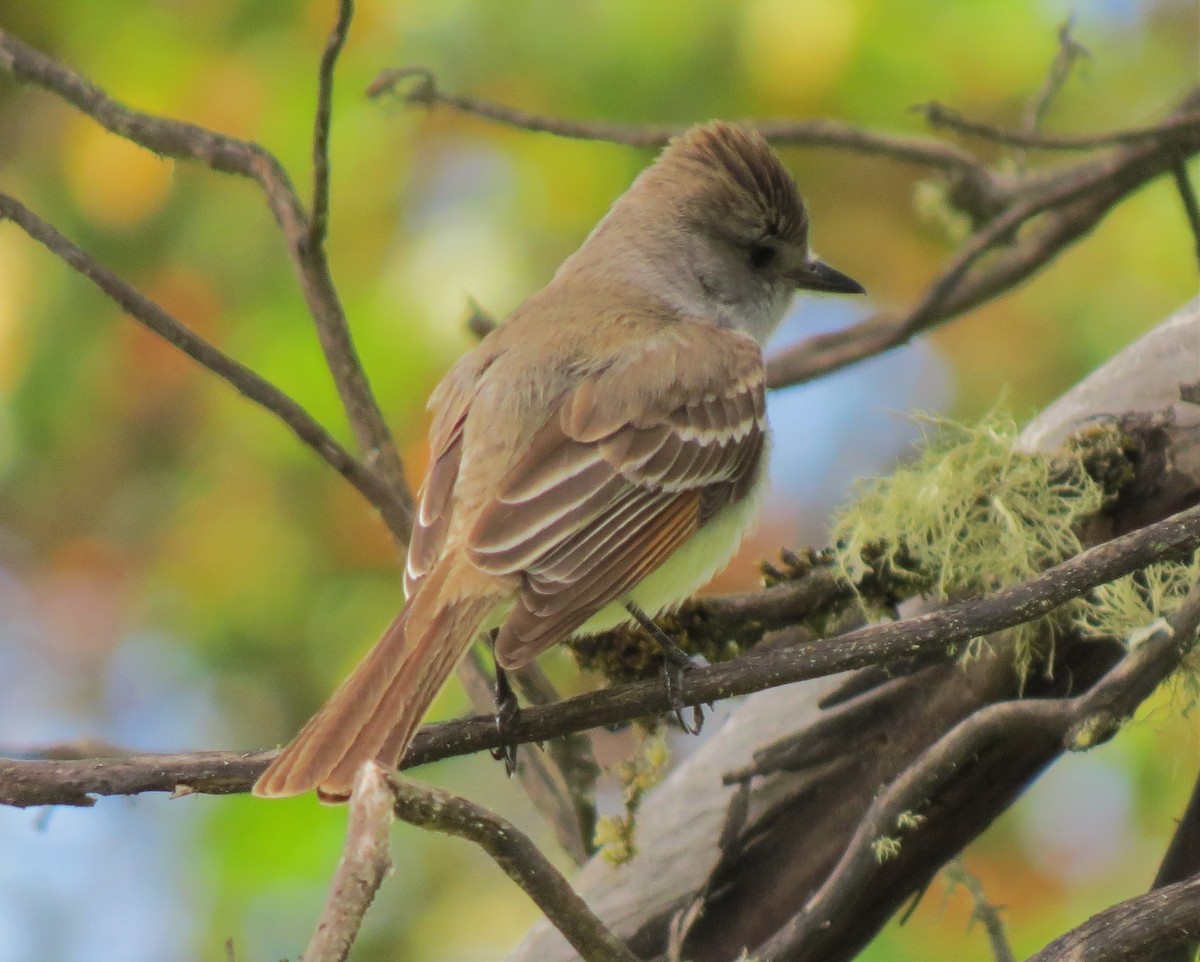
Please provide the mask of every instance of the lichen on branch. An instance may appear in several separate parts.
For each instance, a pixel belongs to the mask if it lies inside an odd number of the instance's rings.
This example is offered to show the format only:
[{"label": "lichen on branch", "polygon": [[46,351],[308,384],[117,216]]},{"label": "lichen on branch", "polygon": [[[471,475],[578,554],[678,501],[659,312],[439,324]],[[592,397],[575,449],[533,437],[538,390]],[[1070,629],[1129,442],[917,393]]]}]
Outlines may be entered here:
[{"label": "lichen on branch", "polygon": [[[1115,424],[1093,428],[1053,454],[1022,451],[1017,444],[1018,430],[1013,420],[992,413],[973,426],[925,417],[922,422],[926,429],[913,460],[888,476],[861,481],[856,499],[836,514],[833,529],[837,565],[858,591],[866,608],[879,616],[892,610],[898,601],[917,595],[944,600],[984,595],[1024,580],[1084,550],[1079,533],[1083,524],[1111,502],[1132,472],[1120,470],[1126,450]],[[1049,624],[1042,618],[1012,629],[1019,671],[1026,675],[1036,657],[1035,644]],[[1096,599],[1080,598],[1068,605],[1070,618],[1083,618]],[[978,640],[967,647],[970,654],[978,649]]]}]

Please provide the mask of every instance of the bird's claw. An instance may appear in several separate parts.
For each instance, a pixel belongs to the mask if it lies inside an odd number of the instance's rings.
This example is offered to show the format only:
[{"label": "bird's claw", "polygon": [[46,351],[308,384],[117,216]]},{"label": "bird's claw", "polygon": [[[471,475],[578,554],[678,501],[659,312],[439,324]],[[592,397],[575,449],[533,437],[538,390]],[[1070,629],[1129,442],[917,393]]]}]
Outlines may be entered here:
[{"label": "bird's claw", "polygon": [[629,603],[626,608],[643,629],[659,644],[663,659],[662,676],[670,706],[681,729],[688,734],[699,734],[703,725],[704,715],[700,705],[693,706],[693,720],[691,725],[685,720],[682,690],[682,678],[686,672],[696,667],[694,662],[683,649],[637,606]]},{"label": "bird's claw", "polygon": [[500,741],[499,746],[491,750],[490,755],[496,760],[503,760],[507,777],[511,777],[516,772],[517,743],[510,738],[511,728],[520,711],[518,700],[509,683],[506,672],[497,664],[496,669],[495,709],[494,721]]}]

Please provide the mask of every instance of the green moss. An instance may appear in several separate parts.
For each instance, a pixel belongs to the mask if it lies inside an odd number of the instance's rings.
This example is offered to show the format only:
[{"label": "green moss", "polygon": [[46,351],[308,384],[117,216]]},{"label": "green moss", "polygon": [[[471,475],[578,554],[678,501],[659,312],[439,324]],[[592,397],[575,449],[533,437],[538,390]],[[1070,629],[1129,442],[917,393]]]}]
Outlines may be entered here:
[{"label": "green moss", "polygon": [[883,836],[874,840],[871,844],[872,851],[877,861],[881,864],[893,858],[899,854],[901,847],[900,839],[890,836]]},{"label": "green moss", "polygon": [[1065,742],[1069,750],[1078,752],[1087,751],[1109,740],[1121,727],[1121,719],[1109,712],[1101,712],[1087,718],[1069,730],[1065,738]]},{"label": "green moss", "polygon": [[950,186],[944,179],[932,178],[919,181],[915,186],[912,200],[914,211],[922,221],[932,226],[944,235],[947,240],[956,244],[963,242],[970,235],[973,225],[970,217],[954,207],[950,199]]},{"label": "green moss", "polygon": [[[994,415],[971,427],[931,418],[915,459],[889,476],[862,482],[857,500],[835,518],[834,531],[838,564],[858,590],[868,608],[878,614],[887,613],[898,600],[918,593],[940,599],[983,595],[1022,581],[1082,550],[1077,531],[1083,521],[1098,512],[1111,496],[1111,488],[1088,471],[1087,459],[1094,447],[1079,443],[1051,456],[1021,452],[1014,448],[1018,430],[1011,420]],[[1034,642],[1046,630],[1046,619],[1014,629],[1020,671],[1026,674],[1034,659]],[[1100,435],[1107,455],[1115,446],[1107,433]],[[969,654],[979,651],[979,640],[967,649]],[[1111,456],[1102,461],[1113,471]]]},{"label": "green moss", "polygon": [[614,773],[622,786],[623,800],[623,814],[601,817],[596,822],[595,846],[611,864],[618,865],[629,861],[636,853],[635,833],[636,813],[645,795],[660,782],[669,765],[670,755],[662,731],[657,729],[644,732],[638,752],[630,759],[615,766]]},{"label": "green moss", "polygon": [[[582,669],[600,672],[612,685],[650,677],[661,669],[662,661],[661,649],[657,642],[638,626],[624,625],[602,634],[576,636],[568,639],[566,643],[573,653],[577,663]],[[671,638],[688,651],[687,639],[674,632]]]},{"label": "green moss", "polygon": [[1200,578],[1200,554],[1186,560],[1154,564],[1141,571],[1094,589],[1087,605],[1080,608],[1073,617],[1073,624],[1083,634],[1094,637],[1113,637],[1126,640],[1133,648],[1156,629],[1180,605],[1188,591]]}]

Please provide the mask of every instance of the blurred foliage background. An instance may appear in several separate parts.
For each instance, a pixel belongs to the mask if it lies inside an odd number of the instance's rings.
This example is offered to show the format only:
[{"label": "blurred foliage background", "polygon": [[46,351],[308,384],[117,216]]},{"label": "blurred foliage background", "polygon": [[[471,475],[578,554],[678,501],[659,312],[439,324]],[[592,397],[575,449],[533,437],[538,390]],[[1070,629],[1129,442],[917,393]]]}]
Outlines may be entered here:
[{"label": "blurred foliage background", "polygon": [[[287,740],[402,603],[397,557],[382,526],[355,493],[271,418],[123,316],[115,306],[11,226],[0,225],[0,745],[9,748],[90,736],[141,749],[256,748]],[[359,348],[415,480],[424,467],[425,395],[470,340],[464,325],[469,296],[500,316],[541,285],[651,156],[641,151],[508,130],[460,115],[370,104],[363,91],[382,68],[420,63],[448,87],[554,115],[678,123],[715,117],[826,116],[897,131],[922,130],[909,105],[937,98],[981,119],[1015,126],[1053,58],[1066,0],[756,0],[749,2],[361,0],[336,86],[330,257]],[[1197,291],[1192,243],[1171,185],[1161,181],[1125,203],[1096,231],[1025,288],[892,355],[773,398],[775,491],[768,521],[717,588],[753,586],[756,560],[787,544],[822,544],[827,514],[858,475],[885,470],[915,435],[903,412],[919,409],[973,416],[1003,396],[1020,417],[1033,412]],[[295,958],[306,941],[340,848],[344,814],[303,799],[271,804],[246,797],[166,799],[104,799],[93,810],[0,811],[0,961],[223,959],[229,937],[240,960]],[[46,94],[0,79],[0,188],[17,196],[193,327],[282,387],[351,443],[277,230],[253,185],[138,150]],[[332,0],[0,1],[0,25],[79,70],[125,103],[259,141],[278,154],[299,184],[307,182],[316,64],[334,13]],[[1019,957],[1108,904],[1146,889],[1196,771],[1198,729],[1165,692],[1111,745],[1057,766],[964,857],[1005,912]],[[484,856],[463,843],[397,828],[396,869],[372,911],[353,958],[469,962],[503,958],[536,911]],[[866,283],[874,305],[902,305],[916,297],[954,245],[943,226],[919,210],[922,170],[832,151],[783,151],[814,211],[814,242],[824,258]],[[1059,131],[1099,131],[1152,122],[1197,78],[1198,12],[1192,0],[1086,0],[1076,5],[1076,35],[1093,53],[1051,108],[1047,125]],[[990,959],[983,931],[969,928],[970,900],[935,885],[906,926],[891,925],[863,958],[894,961]],[[554,847],[519,791],[488,758],[468,757],[423,769],[421,775],[491,804]],[[800,305],[780,339],[851,323],[873,304],[826,301]],[[434,708],[443,717],[466,710],[455,683]],[[550,665],[568,687],[582,685],[561,656]]]}]

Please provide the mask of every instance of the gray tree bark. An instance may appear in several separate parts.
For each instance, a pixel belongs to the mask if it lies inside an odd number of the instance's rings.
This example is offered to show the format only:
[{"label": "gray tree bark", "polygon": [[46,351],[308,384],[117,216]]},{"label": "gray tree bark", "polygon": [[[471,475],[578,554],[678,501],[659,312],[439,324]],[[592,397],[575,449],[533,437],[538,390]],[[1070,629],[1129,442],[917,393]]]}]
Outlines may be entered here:
[{"label": "gray tree bark", "polygon": [[[729,962],[771,940],[800,911],[837,862],[876,793],[957,723],[988,704],[1019,696],[1011,654],[995,644],[992,654],[967,665],[945,662],[893,678],[824,710],[817,706],[823,695],[843,682],[802,683],[750,696],[644,801],[637,822],[638,855],[619,868],[596,856],[581,871],[574,884],[598,915],[643,958],[660,957],[673,946],[692,962]],[[1198,298],[1108,362],[1040,414],[1020,435],[1026,450],[1052,451],[1072,432],[1100,419],[1120,418],[1144,444],[1137,480],[1127,495],[1087,535],[1095,542],[1170,514],[1200,500],[1200,406],[1182,399],[1180,386],[1200,380],[1200,303]],[[983,831],[1064,750],[1059,739],[1021,739],[997,743],[962,768],[893,858],[883,862],[847,908],[803,944],[772,950],[770,957],[798,962],[836,962],[854,957],[903,903],[924,888],[943,864]],[[1038,677],[1026,685],[1024,697],[1049,697],[1086,688],[1115,662],[1119,646],[1059,640],[1055,678]],[[579,958],[543,920],[509,957],[510,962],[567,962]],[[726,784],[726,777],[757,765],[762,775]],[[767,747],[776,761],[766,772],[761,764]]]}]

